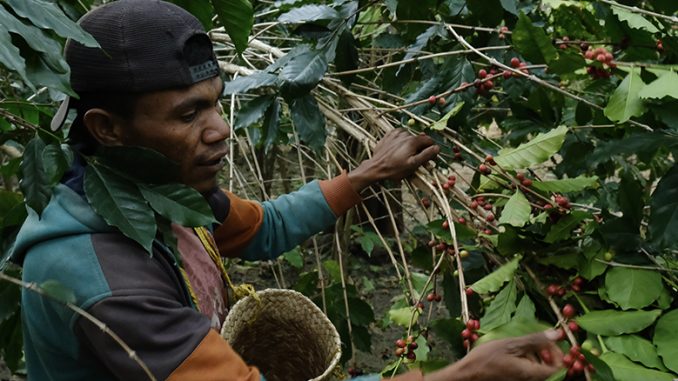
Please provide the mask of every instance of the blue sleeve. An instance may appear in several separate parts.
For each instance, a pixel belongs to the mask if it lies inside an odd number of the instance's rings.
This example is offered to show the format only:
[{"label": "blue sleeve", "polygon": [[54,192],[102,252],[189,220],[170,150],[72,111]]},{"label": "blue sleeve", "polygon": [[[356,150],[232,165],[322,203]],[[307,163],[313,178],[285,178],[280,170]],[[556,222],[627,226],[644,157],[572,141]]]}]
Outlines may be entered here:
[{"label": "blue sleeve", "polygon": [[327,202],[320,188],[318,180],[305,185],[295,192],[281,196],[274,200],[263,202],[263,221],[259,230],[252,240],[244,250],[241,258],[248,260],[266,260],[273,259],[295,247],[313,235],[330,226],[336,222],[336,217]]}]

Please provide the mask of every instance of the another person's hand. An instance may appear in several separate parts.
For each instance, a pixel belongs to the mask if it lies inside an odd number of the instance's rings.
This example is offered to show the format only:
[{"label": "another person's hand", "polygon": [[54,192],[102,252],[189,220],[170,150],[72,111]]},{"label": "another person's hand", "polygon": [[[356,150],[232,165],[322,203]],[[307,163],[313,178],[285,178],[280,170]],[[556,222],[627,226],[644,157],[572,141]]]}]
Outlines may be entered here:
[{"label": "another person's hand", "polygon": [[419,135],[412,135],[404,129],[394,129],[386,134],[375,146],[372,157],[364,161],[355,169],[348,174],[351,183],[358,192],[378,181],[385,180],[400,180],[413,174],[417,168],[434,158],[439,153],[440,149],[431,138],[423,134]]},{"label": "another person's hand", "polygon": [[459,361],[441,370],[425,376],[425,381],[492,381],[496,380],[509,381],[542,381],[546,379],[562,367],[563,354],[555,343],[559,335],[557,331],[548,331],[515,338],[505,339],[488,342],[475,348]]}]

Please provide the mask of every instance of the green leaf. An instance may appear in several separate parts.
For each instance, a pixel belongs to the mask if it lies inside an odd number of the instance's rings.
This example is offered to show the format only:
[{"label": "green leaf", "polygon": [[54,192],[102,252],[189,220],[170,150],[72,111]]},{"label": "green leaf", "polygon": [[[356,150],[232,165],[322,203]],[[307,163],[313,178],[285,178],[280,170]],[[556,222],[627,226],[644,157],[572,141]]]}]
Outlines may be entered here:
[{"label": "green leaf", "polygon": [[507,224],[518,227],[522,227],[529,221],[531,212],[531,207],[528,201],[520,190],[517,190],[515,194],[510,198],[504,207],[499,221],[500,224]]},{"label": "green leaf", "polygon": [[447,123],[450,118],[456,116],[463,107],[465,102],[461,101],[456,104],[452,108],[449,112],[437,121],[432,124],[430,128],[434,130],[443,130],[447,127]]},{"label": "green leaf", "polygon": [[337,19],[341,16],[335,9],[325,5],[318,5],[308,4],[310,5],[305,5],[298,8],[295,8],[288,12],[281,15],[278,19],[279,22],[284,23],[303,23],[311,21],[326,20],[332,20]]},{"label": "green leaf", "polygon": [[262,95],[244,104],[238,112],[235,119],[234,126],[235,131],[248,127],[263,117],[264,114],[275,98],[275,95]]},{"label": "green leaf", "polygon": [[617,16],[620,21],[625,21],[630,28],[637,29],[641,29],[647,31],[651,33],[656,33],[660,31],[649,21],[641,15],[613,5],[611,8],[613,13]]},{"label": "green leaf", "polygon": [[84,181],[84,189],[88,200],[96,212],[109,224],[117,228],[126,236],[134,240],[149,253],[151,253],[153,240],[157,230],[153,211],[144,199],[137,186],[132,182],[121,177],[108,169],[91,164],[86,167]]},{"label": "green leaf", "polygon": [[574,211],[562,218],[554,225],[553,225],[544,239],[545,242],[552,243],[570,238],[572,231],[584,220],[590,217],[589,212],[578,211]]},{"label": "green leaf", "polygon": [[179,182],[179,166],[162,154],[146,147],[130,146],[101,146],[97,152],[95,158],[99,163],[112,169],[127,177],[140,182],[161,184]]},{"label": "green leaf", "polygon": [[645,113],[646,108],[639,96],[640,92],[645,85],[641,77],[639,68],[632,68],[627,75],[610,97],[608,104],[604,109],[604,113],[607,118],[613,121],[622,123],[627,121],[632,117],[636,117]]},{"label": "green leaf", "polygon": [[605,310],[592,311],[581,316],[576,319],[577,323],[583,328],[591,333],[600,335],[613,336],[622,334],[639,332],[652,324],[661,314],[662,310],[642,311],[629,311]]},{"label": "green leaf", "polygon": [[330,276],[330,279],[336,282],[340,281],[341,279],[341,273],[338,262],[335,260],[327,260],[323,261],[323,266],[327,272]]},{"label": "green leaf", "polygon": [[206,226],[215,222],[212,210],[203,196],[194,189],[185,185],[176,183],[155,186],[147,185],[140,185],[139,188],[143,196],[153,209],[159,214],[173,222],[186,227],[195,227]]},{"label": "green leaf", "polygon": [[370,304],[359,298],[355,297],[349,297],[348,300],[350,315],[351,323],[360,326],[367,326],[373,322],[374,322],[374,313],[372,308]]},{"label": "green leaf", "polygon": [[[334,61],[336,70],[338,72],[353,70],[358,68],[360,56],[357,47],[358,47],[358,43],[352,33],[348,30],[344,30],[340,37],[336,48]],[[340,78],[342,82],[345,86],[349,86],[354,81],[358,74],[351,74],[349,75],[342,75]]]},{"label": "green leaf", "polygon": [[495,156],[495,160],[503,169],[521,169],[542,163],[547,160],[554,154],[559,151],[563,143],[568,130],[567,126],[561,126],[546,133],[541,133],[528,142],[522,144],[516,148],[503,149],[499,151],[499,155]]},{"label": "green leaf", "polygon": [[[535,320],[513,319],[508,323],[486,333],[480,337],[476,344],[479,345],[490,341],[513,337],[517,337],[533,333],[544,331],[552,327],[551,326]],[[485,327],[481,326],[481,331],[485,331]]]},{"label": "green leaf", "polygon": [[162,241],[164,245],[168,248],[177,264],[182,264],[183,260],[180,252],[178,246],[178,240],[172,228],[172,221],[162,216],[156,216],[157,229]]},{"label": "green leaf", "polygon": [[[424,54],[422,53],[431,38],[437,35],[444,35],[445,31],[444,26],[440,24],[435,24],[426,29],[425,31],[417,36],[414,43],[407,47],[405,56],[403,58],[404,61],[408,60],[418,55]],[[398,69],[396,74],[397,76],[405,65],[406,64],[401,64]]]},{"label": "green leaf", "polygon": [[609,337],[605,338],[605,344],[610,350],[624,355],[634,361],[642,363],[643,365],[665,371],[666,369],[659,358],[655,346],[648,340],[640,336],[634,335],[622,335],[624,336]]},{"label": "green leaf", "polygon": [[278,77],[284,81],[281,90],[286,98],[297,97],[306,94],[317,85],[324,75],[328,68],[328,66],[325,55],[322,51],[306,51],[292,57],[282,69]]},{"label": "green leaf", "polygon": [[665,71],[655,80],[644,87],[639,93],[640,98],[645,99],[660,99],[667,96],[678,99],[678,74],[673,71]]},{"label": "green leaf", "polygon": [[534,304],[527,294],[524,294],[517,306],[513,319],[526,320],[534,320],[536,313],[536,308]]},{"label": "green leaf", "polygon": [[553,374],[548,378],[544,381],[561,381],[565,379],[567,375],[567,369],[563,368],[562,368],[557,371],[557,372]]},{"label": "green leaf", "polygon": [[604,273],[608,265],[599,261],[600,260],[604,260],[606,250],[601,250],[599,247],[594,249],[585,249],[583,253],[584,255],[579,257],[579,274],[586,279],[590,280]]},{"label": "green leaf", "polygon": [[564,75],[575,75],[576,71],[586,66],[586,62],[581,54],[567,51],[561,51],[558,56],[558,58],[550,62],[548,68],[549,72],[563,76]]},{"label": "green leaf", "polygon": [[577,267],[579,262],[580,254],[576,252],[571,253],[560,254],[544,257],[539,258],[538,262],[547,265],[553,265],[560,268],[565,269],[571,269]]},{"label": "green leaf", "polygon": [[205,30],[209,30],[213,29],[213,25],[212,18],[214,16],[215,12],[213,7],[209,0],[168,0],[171,2],[185,9],[195,16],[199,20],[203,26]]},{"label": "green leaf", "polygon": [[358,242],[359,242],[363,251],[369,255],[370,257],[374,248],[374,241],[369,237],[364,235],[358,238]]},{"label": "green leaf", "polygon": [[265,152],[268,153],[271,146],[272,147],[276,140],[278,135],[278,131],[280,114],[280,101],[275,97],[270,107],[266,111],[263,122],[262,127],[265,136],[264,143]]},{"label": "green leaf", "polygon": [[400,308],[390,309],[388,312],[388,316],[391,321],[401,326],[405,327],[409,326],[414,314],[414,320],[415,322],[420,313],[419,310],[413,307],[404,307]]},{"label": "green leaf", "polygon": [[479,280],[470,286],[476,293],[485,294],[495,292],[501,288],[504,283],[512,279],[517,269],[522,256],[518,255],[510,261],[498,268],[498,269]]},{"label": "green leaf", "polygon": [[674,309],[660,318],[655,328],[653,339],[653,343],[657,348],[657,352],[663,360],[665,366],[674,372],[678,373],[678,309]]},{"label": "green leaf", "polygon": [[307,94],[299,98],[292,99],[289,105],[293,123],[297,130],[301,139],[315,150],[320,151],[324,145],[326,136],[325,125],[325,119],[320,110],[314,98],[311,94]]},{"label": "green leaf", "polygon": [[65,303],[75,303],[76,299],[75,295],[72,290],[66,287],[61,283],[55,280],[48,280],[41,283],[39,286],[45,294],[54,299],[60,302]]},{"label": "green leaf", "polygon": [[557,51],[553,46],[551,40],[545,33],[543,28],[539,27],[533,26],[531,21],[525,14],[521,12],[512,34],[513,45],[516,50],[529,61],[536,64],[540,64],[549,63],[557,57]]},{"label": "green leaf", "polygon": [[238,94],[245,93],[250,90],[276,85],[278,81],[278,77],[272,74],[263,72],[257,72],[248,76],[242,76],[230,81],[225,82],[223,93],[225,95]]},{"label": "green leaf", "polygon": [[49,144],[44,148],[43,155],[43,164],[47,178],[50,184],[55,184],[63,175],[70,166],[71,162],[71,157],[68,157],[59,145],[53,144]]},{"label": "green leaf", "polygon": [[496,296],[487,308],[485,313],[481,320],[481,326],[484,330],[491,331],[491,330],[507,323],[511,320],[511,316],[516,309],[517,290],[516,289],[515,283],[512,279]]},{"label": "green leaf", "polygon": [[26,77],[26,66],[25,61],[22,57],[18,48],[12,44],[11,36],[6,28],[4,24],[0,23],[0,63],[9,69],[17,72],[27,83],[32,84]]},{"label": "green leaf", "polygon": [[20,187],[24,195],[26,204],[40,215],[48,203],[51,196],[51,187],[49,175],[46,171],[43,159],[43,152],[45,149],[45,143],[38,137],[34,137],[26,146],[23,155],[21,165],[22,178],[20,182]]},{"label": "green leaf", "polygon": [[291,265],[296,268],[299,269],[303,268],[303,258],[300,251],[298,247],[294,249],[283,254],[282,257]]},{"label": "green leaf", "polygon": [[533,188],[543,192],[564,193],[579,192],[589,188],[597,189],[599,185],[599,178],[596,176],[588,177],[584,175],[581,175],[575,178],[543,181],[535,181],[533,184]]},{"label": "green leaf", "polygon": [[212,0],[212,4],[217,14],[219,20],[231,38],[235,46],[238,53],[242,53],[247,48],[249,35],[252,29],[254,18],[254,11],[250,0]]},{"label": "green leaf", "polygon": [[674,248],[678,246],[678,242],[675,238],[675,232],[678,231],[678,200],[678,164],[675,164],[661,179],[652,195],[650,205],[649,231],[651,237],[652,243],[660,247]]},{"label": "green leaf", "polygon": [[664,381],[671,381],[675,378],[670,374],[664,372],[660,372],[656,370],[648,369],[629,360],[623,355],[613,352],[606,352],[600,356],[600,359],[608,365],[612,371],[616,381],[636,381],[641,380]]},{"label": "green leaf", "polygon": [[517,4],[517,0],[500,0],[500,2],[503,8],[508,12],[514,15],[518,15]]},{"label": "green leaf", "polygon": [[603,361],[598,357],[585,350],[580,351],[585,355],[585,359],[594,367],[596,373],[592,373],[591,381],[617,381],[613,374],[613,373],[608,364]]},{"label": "green leaf", "polygon": [[19,16],[29,19],[35,25],[40,28],[53,30],[62,37],[72,39],[77,41],[88,47],[94,48],[99,47],[98,43],[89,33],[85,31],[77,24],[66,16],[57,5],[57,4],[42,0],[5,0]]},{"label": "green leaf", "polygon": [[632,309],[640,309],[649,305],[656,300],[659,296],[663,287],[661,274],[656,271],[619,267],[615,267],[608,271],[605,278],[605,285],[609,299],[618,304],[623,310]]},{"label": "green leaf", "polygon": [[0,23],[11,32],[21,35],[29,46],[37,52],[43,53],[42,56],[52,70],[62,73],[68,73],[69,69],[65,61],[61,55],[62,48],[54,39],[50,37],[43,31],[38,28],[31,26],[25,24],[6,11],[4,8],[0,7]]}]

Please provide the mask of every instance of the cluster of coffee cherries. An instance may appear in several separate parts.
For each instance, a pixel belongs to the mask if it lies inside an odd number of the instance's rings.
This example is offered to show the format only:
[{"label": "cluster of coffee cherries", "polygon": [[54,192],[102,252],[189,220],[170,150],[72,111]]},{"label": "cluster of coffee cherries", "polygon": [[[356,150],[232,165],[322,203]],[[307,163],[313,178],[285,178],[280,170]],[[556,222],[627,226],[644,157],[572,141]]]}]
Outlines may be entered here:
[{"label": "cluster of coffee cherries", "polygon": [[415,341],[414,337],[411,335],[404,339],[397,339],[395,343],[396,348],[395,351],[395,356],[400,357],[404,356],[410,360],[416,360],[416,355],[414,351],[418,348],[418,344]]},{"label": "cluster of coffee cherries", "polygon": [[505,33],[509,32],[509,28],[506,26],[502,26],[499,30],[498,38],[501,40],[504,40],[506,37]]},{"label": "cluster of coffee cherries", "polygon": [[444,107],[446,104],[446,99],[443,97],[436,97],[435,95],[431,95],[428,99],[428,103],[432,106],[438,105],[440,107]]},{"label": "cluster of coffee cherries", "polygon": [[459,161],[463,160],[463,158],[460,149],[457,145],[454,145],[452,148],[454,156],[454,160],[458,160]]},{"label": "cluster of coffee cherries", "polygon": [[497,164],[496,163],[493,157],[493,156],[488,154],[485,159],[483,163],[481,163],[478,167],[479,172],[484,175],[488,175],[492,172],[489,166],[493,166]]},{"label": "cluster of coffee cherries", "polygon": [[564,209],[569,209],[572,207],[568,198],[562,195],[555,195],[554,198],[555,203],[560,207]]},{"label": "cluster of coffee cherries", "polygon": [[[514,68],[519,70],[525,74],[529,74],[529,69],[527,69],[527,64],[516,57],[512,57],[510,61],[510,66]],[[512,71],[505,70],[502,74],[505,79],[507,79],[511,77],[512,76],[519,76],[519,74],[511,72]]]},{"label": "cluster of coffee cherries", "polygon": [[430,293],[429,293],[426,298],[428,302],[439,302],[442,300],[442,296],[434,291]]},{"label": "cluster of coffee cherries", "polygon": [[[493,210],[493,206],[490,202],[486,200],[484,196],[478,196],[473,198],[469,206],[470,209],[474,210],[481,207],[490,213],[486,214],[485,220],[487,223],[494,224],[495,222],[495,215],[491,211]],[[491,229],[486,229],[482,232],[487,235],[493,234]]]},{"label": "cluster of coffee cherries", "polygon": [[[450,189],[454,188],[454,187],[456,183],[456,176],[454,175],[449,175],[446,181],[441,184],[441,187],[446,191],[450,190]],[[432,186],[437,187],[437,182],[435,181],[434,180]]]},{"label": "cluster of coffee cherries", "polygon": [[480,69],[477,74],[477,78],[474,84],[476,88],[476,93],[480,95],[485,95],[490,90],[494,87],[494,83],[491,79],[487,79],[488,75],[494,75],[497,73],[495,68],[491,68],[489,72],[485,69]]},{"label": "cluster of coffee cherries", "polygon": [[533,182],[532,179],[525,177],[527,176],[523,173],[519,172],[515,175],[516,180],[518,180],[522,186],[527,188],[528,187],[532,186]]},{"label": "cluster of coffee cherries", "polygon": [[[594,79],[601,78],[609,78],[611,75],[611,69],[617,68],[613,54],[604,47],[595,48],[589,47],[584,53],[584,57],[588,60],[600,62],[601,68],[593,64],[587,67],[587,73],[591,75]],[[608,69],[605,68],[606,65]]]},{"label": "cluster of coffee cherries", "polygon": [[466,323],[466,328],[461,332],[461,336],[463,340],[463,345],[467,350],[471,348],[472,344],[478,340],[479,336],[477,332],[480,328],[480,324],[479,320],[469,319]]},{"label": "cluster of coffee cherries", "polygon": [[570,349],[568,353],[564,355],[563,360],[563,364],[567,369],[567,377],[572,378],[576,377],[584,373],[587,368],[590,372],[595,372],[594,366],[586,360],[585,356],[580,352],[581,348],[577,345],[573,345]]},{"label": "cluster of coffee cherries", "polygon": [[[561,297],[565,295],[567,290],[566,287],[553,283],[547,286],[546,289],[547,294],[551,296],[557,296]],[[581,277],[577,277],[570,283],[569,287],[572,291],[576,293],[581,291],[584,285],[585,280]],[[568,313],[570,309],[568,306]]]}]

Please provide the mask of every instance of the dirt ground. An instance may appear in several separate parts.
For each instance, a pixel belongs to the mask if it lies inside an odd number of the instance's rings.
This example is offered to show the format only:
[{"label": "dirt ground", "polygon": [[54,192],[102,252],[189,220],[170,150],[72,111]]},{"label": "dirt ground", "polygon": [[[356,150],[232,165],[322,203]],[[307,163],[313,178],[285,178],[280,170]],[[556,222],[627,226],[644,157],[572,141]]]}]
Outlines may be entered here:
[{"label": "dirt ground", "polygon": [[[372,307],[377,321],[381,321],[392,305],[394,298],[402,295],[402,290],[398,283],[393,266],[386,258],[368,259],[362,256],[351,256],[347,265],[349,281],[354,280],[360,286],[359,280],[366,276],[374,285],[374,290],[362,296]],[[347,367],[357,368],[367,373],[381,372],[385,365],[394,360],[394,342],[404,334],[404,328],[398,326],[380,327],[376,324],[371,324],[370,331],[372,338],[372,348],[371,352],[356,351],[353,361],[349,361]],[[252,264],[232,266],[229,270],[232,280],[236,283],[252,283],[257,290],[278,287],[270,264],[265,263],[256,265]],[[434,345],[429,357],[453,361],[452,354],[447,344],[437,338],[432,333],[431,340]],[[295,276],[299,271],[283,264],[283,271],[287,277],[285,281],[288,288],[296,281]],[[441,318],[449,316],[442,303],[438,303],[433,311],[433,318]],[[312,264],[313,260],[308,257],[307,266]]]}]

